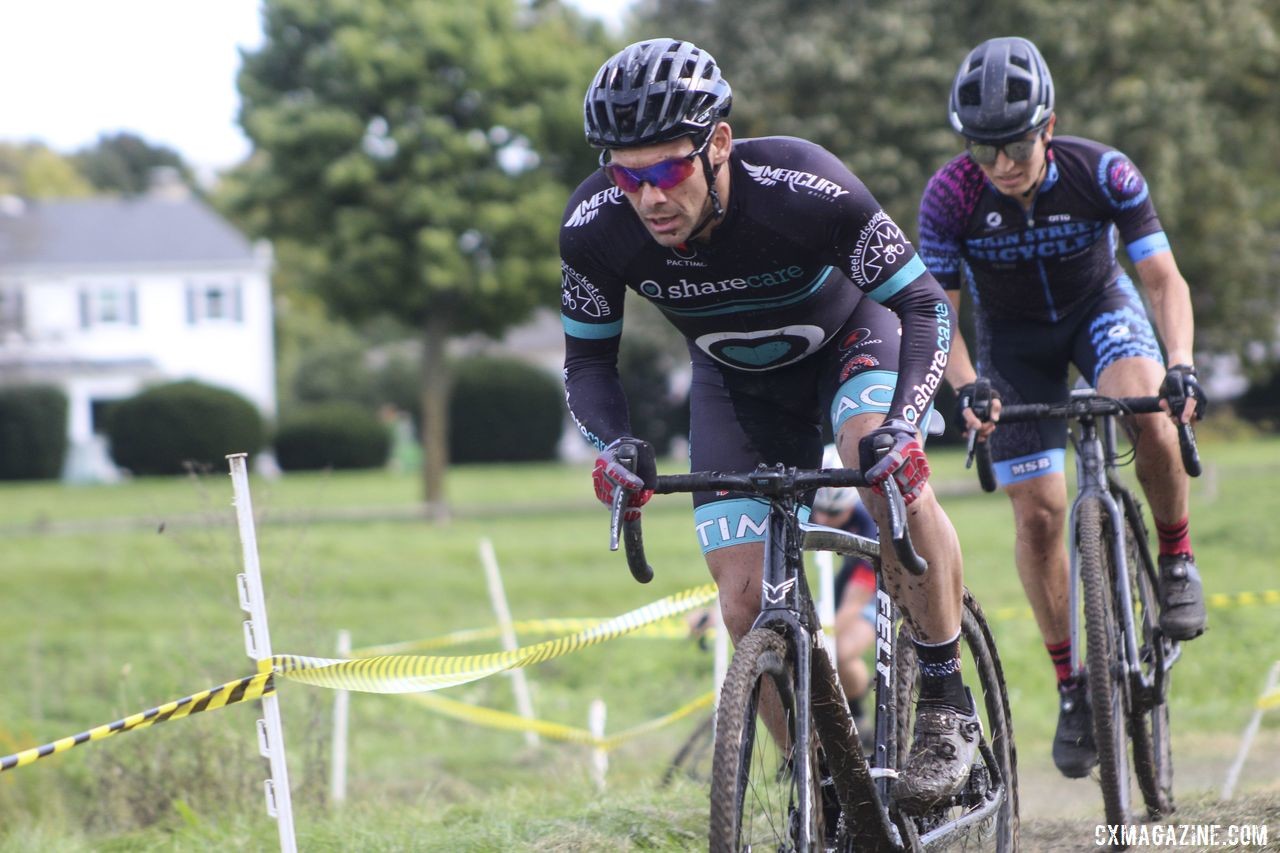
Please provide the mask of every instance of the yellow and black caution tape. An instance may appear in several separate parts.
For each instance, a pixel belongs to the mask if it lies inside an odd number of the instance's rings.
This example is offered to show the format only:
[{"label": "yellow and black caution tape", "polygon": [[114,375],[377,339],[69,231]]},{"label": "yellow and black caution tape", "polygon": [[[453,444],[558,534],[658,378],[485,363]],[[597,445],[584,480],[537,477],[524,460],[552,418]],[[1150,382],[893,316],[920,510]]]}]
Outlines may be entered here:
[{"label": "yellow and black caution tape", "polygon": [[[349,655],[353,658],[364,658],[382,655],[401,654],[413,651],[427,651],[498,639],[502,633],[501,628],[494,626],[485,628],[464,629],[431,638],[365,647],[353,650]],[[525,637],[557,636],[572,632],[580,632],[595,628],[607,621],[607,617],[583,617],[579,618],[548,618],[513,622],[511,626],[514,632]],[[661,622],[641,627],[629,635],[637,638],[686,639],[691,636],[688,626],[669,617]]]},{"label": "yellow and black caution tape", "polygon": [[124,718],[57,741],[0,758],[0,772],[28,765],[42,758],[64,752],[79,745],[176,719],[242,702],[258,699],[275,691],[271,672],[260,673],[229,682]]},{"label": "yellow and black caution tape", "polygon": [[452,700],[435,693],[409,694],[407,698],[445,716],[480,726],[507,731],[531,731],[551,739],[610,750],[626,741],[673,723],[714,704],[715,693],[709,692],[663,716],[603,738],[597,737],[586,729],[540,720],[524,718],[514,714]]},{"label": "yellow and black caution tape", "polygon": [[700,607],[716,599],[716,588],[712,583],[662,599],[569,636],[510,651],[459,657],[384,655],[353,660],[316,658],[293,655],[278,655],[260,662],[260,666],[290,680],[326,688],[385,694],[424,692],[467,683],[504,671],[547,661],[632,632],[642,627]]}]

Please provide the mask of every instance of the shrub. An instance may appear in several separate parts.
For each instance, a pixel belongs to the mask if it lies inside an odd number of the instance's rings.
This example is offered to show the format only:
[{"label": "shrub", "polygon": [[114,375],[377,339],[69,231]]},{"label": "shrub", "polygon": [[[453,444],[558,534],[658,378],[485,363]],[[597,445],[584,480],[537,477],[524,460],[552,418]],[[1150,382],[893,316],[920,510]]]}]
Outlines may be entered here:
[{"label": "shrub", "polygon": [[562,428],[565,409],[561,385],[552,375],[515,359],[482,357],[467,360],[456,365],[449,414],[450,461],[461,463],[473,462],[554,460]]},{"label": "shrub", "polygon": [[264,427],[261,415],[253,404],[234,392],[193,381],[184,381],[153,387],[119,403],[109,417],[107,428],[114,462],[138,475],[159,475],[183,473],[188,463],[213,468],[225,468],[225,455],[238,452],[255,454],[264,444]]},{"label": "shrub", "polygon": [[0,389],[0,480],[41,479],[55,479],[60,476],[67,450],[67,424],[68,402],[64,393],[56,387],[33,385]]},{"label": "shrub", "polygon": [[375,416],[356,404],[347,402],[331,402],[302,408],[281,421],[276,434],[274,446],[277,461],[283,470],[354,469],[380,467],[386,463],[391,445],[390,432]]}]

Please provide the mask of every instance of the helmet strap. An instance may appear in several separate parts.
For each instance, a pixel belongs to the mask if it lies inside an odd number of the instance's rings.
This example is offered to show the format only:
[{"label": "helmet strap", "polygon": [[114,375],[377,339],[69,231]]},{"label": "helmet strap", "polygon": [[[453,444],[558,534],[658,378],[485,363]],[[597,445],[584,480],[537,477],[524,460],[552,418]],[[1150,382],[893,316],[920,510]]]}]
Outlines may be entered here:
[{"label": "helmet strap", "polygon": [[716,185],[716,179],[719,169],[719,165],[713,168],[710,163],[707,151],[703,150],[700,154],[708,187],[708,193],[711,205],[711,209],[694,228],[691,232],[688,240],[692,240],[704,231],[713,221],[721,219],[725,214]]}]

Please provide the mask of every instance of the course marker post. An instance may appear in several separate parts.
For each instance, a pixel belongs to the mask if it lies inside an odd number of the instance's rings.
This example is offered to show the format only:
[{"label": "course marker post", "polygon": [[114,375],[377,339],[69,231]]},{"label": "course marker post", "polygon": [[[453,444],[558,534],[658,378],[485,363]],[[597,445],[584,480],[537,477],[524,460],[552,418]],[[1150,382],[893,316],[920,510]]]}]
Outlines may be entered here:
[{"label": "course marker post", "polygon": [[[498,622],[503,648],[509,652],[517,649],[518,645],[513,626],[513,621],[503,585],[494,547],[489,539],[483,537],[479,543],[479,553],[484,569],[492,605]],[[527,677],[522,667],[507,671],[513,686],[518,714],[528,720],[535,719]],[[526,731],[524,735],[526,744],[530,747],[537,747],[541,741],[534,731]]]},{"label": "course marker post", "polygon": [[[589,710],[588,728],[592,736],[600,743],[604,740],[607,711],[605,702],[598,698],[592,701]],[[593,773],[597,787],[602,792],[606,786],[606,778],[609,760],[608,751],[602,744],[593,748]]]},{"label": "course marker post", "polygon": [[[246,653],[258,664],[271,663],[272,655],[247,472],[247,453],[228,454],[235,498],[234,502],[242,546],[245,571],[237,577],[241,608],[251,616],[245,623]],[[269,760],[271,776],[264,783],[267,813],[277,821],[281,850],[285,853],[297,852],[281,718],[277,696],[274,692],[262,698],[264,718],[257,721],[260,753]]]},{"label": "course marker post", "polygon": [[[336,690],[334,699],[333,734],[330,781],[330,800],[333,805],[339,805],[345,802],[349,727],[349,714],[350,692],[346,690]],[[352,649],[350,632],[343,628],[338,634],[336,650],[339,658],[349,658]]]},{"label": "course marker post", "polygon": [[1235,760],[1229,769],[1220,795],[1222,800],[1229,800],[1232,796],[1247,757],[1260,726],[1262,715],[1269,706],[1268,699],[1279,692],[1277,686],[1280,682],[1280,661],[1276,661],[1270,669],[1265,686],[1255,706],[1254,712],[1242,735],[1241,745]]}]

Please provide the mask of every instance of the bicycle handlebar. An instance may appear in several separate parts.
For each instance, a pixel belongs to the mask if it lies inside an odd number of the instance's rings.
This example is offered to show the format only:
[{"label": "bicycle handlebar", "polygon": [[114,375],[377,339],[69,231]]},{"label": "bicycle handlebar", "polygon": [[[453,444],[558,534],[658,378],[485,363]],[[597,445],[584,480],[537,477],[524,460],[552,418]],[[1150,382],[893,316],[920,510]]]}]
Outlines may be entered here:
[{"label": "bicycle handlebar", "polygon": [[[1002,404],[998,423],[1012,423],[1051,419],[1078,419],[1097,416],[1118,416],[1160,412],[1163,398],[1159,396],[1130,397],[1114,398],[1101,395],[1092,389],[1073,391],[1067,400],[1055,403]],[[1179,420],[1176,424],[1183,463],[1189,476],[1198,477],[1202,470],[1194,431],[1190,425]],[[979,471],[985,491],[994,491],[994,477],[990,475],[990,456],[979,457]],[[990,400],[975,401],[973,411],[983,422],[990,419]],[[992,488],[986,488],[989,476]],[[984,464],[988,470],[983,472]]]},{"label": "bicycle handlebar", "polygon": [[[725,491],[742,492],[772,499],[792,496],[825,487],[866,487],[870,485],[860,471],[852,469],[801,469],[761,465],[752,473],[697,472],[681,475],[659,475],[654,489],[655,495],[706,491]],[[653,578],[653,570],[645,558],[639,513],[628,522],[624,509],[626,491],[618,487],[614,493],[611,511],[610,550],[617,550],[620,532],[629,568],[637,581],[647,583]],[[895,480],[890,476],[882,484],[889,510],[891,543],[899,560],[912,574],[921,575],[927,570],[927,563],[914,549],[907,526],[905,503]],[[630,467],[635,461],[634,449],[625,446],[619,449],[619,461]]]}]

